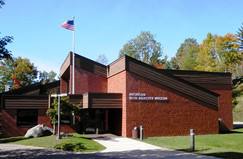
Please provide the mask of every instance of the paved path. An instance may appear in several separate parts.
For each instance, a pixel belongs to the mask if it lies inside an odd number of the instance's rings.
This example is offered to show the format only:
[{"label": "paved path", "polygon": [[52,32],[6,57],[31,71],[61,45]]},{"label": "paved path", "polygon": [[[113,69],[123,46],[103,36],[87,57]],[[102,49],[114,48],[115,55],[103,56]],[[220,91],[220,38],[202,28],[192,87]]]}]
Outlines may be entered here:
[{"label": "paved path", "polygon": [[131,159],[129,158],[136,159],[162,159],[160,158],[167,159],[217,159],[214,157],[206,156],[202,155],[198,155],[184,152],[165,149],[128,138],[118,137],[110,135],[107,136],[90,136],[96,141],[107,147],[107,149],[100,152],[90,153],[85,153],[71,152],[53,149],[49,149],[37,147],[27,146],[12,144],[0,144],[0,158],[13,158],[26,159],[30,158],[51,159],[65,159],[63,158],[73,159],[71,158],[80,159]]},{"label": "paved path", "polygon": [[87,135],[91,138],[97,142],[105,146],[107,149],[104,150],[98,153],[109,158],[109,157],[120,158],[127,158],[148,159],[158,159],[162,158],[169,159],[216,159],[216,157],[207,156],[203,155],[199,155],[185,152],[166,149],[167,148],[163,148],[149,144],[136,140],[128,138],[120,137],[110,134],[107,134],[103,135]]}]

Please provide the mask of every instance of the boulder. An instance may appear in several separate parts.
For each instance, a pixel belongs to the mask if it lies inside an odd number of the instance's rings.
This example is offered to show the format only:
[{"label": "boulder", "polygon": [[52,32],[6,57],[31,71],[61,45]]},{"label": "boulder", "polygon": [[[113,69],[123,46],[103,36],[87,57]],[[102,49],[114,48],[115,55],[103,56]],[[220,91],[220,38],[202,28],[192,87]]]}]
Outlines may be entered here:
[{"label": "boulder", "polygon": [[36,126],[31,128],[26,132],[25,137],[28,138],[34,138],[39,137],[52,135],[53,133],[53,129],[52,129],[48,127],[43,124],[39,124]]}]

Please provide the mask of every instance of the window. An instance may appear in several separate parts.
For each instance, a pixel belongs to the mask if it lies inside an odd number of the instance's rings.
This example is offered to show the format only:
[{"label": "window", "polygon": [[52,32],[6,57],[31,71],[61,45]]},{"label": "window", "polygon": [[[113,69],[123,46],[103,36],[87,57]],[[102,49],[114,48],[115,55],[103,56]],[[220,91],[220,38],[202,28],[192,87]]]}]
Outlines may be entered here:
[{"label": "window", "polygon": [[68,115],[61,115],[60,120],[61,124],[65,124],[70,125],[70,116]]},{"label": "window", "polygon": [[20,109],[22,110],[17,110],[17,126],[33,126],[37,125],[38,121],[37,123],[38,119],[38,110],[36,109]]}]

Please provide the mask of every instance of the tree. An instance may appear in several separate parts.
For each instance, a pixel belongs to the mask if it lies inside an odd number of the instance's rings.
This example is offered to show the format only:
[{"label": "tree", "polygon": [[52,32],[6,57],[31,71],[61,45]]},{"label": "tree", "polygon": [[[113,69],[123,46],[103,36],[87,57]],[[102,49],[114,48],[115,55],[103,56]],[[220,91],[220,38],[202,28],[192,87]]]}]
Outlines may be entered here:
[{"label": "tree", "polygon": [[[6,45],[9,43],[12,43],[13,37],[9,36],[4,36],[6,37],[0,38],[0,60],[4,59],[5,58],[11,58],[11,53],[10,51],[6,49]],[[5,4],[2,0],[0,0],[0,8],[2,8],[1,6]]]},{"label": "tree", "polygon": [[35,81],[37,77],[37,69],[34,65],[34,64],[29,61],[29,59],[23,59],[20,57],[16,58],[10,59],[5,59],[2,61],[0,61],[0,92],[3,92],[4,90],[5,85],[9,85],[11,88],[12,89],[18,88],[20,87],[29,85],[35,83]]},{"label": "tree", "polygon": [[119,56],[120,57],[124,56],[122,55],[127,55],[153,66],[155,66],[158,60],[162,55],[162,51],[161,44],[155,40],[153,35],[148,31],[142,31],[137,37],[128,41],[128,43],[126,43],[120,51]]},{"label": "tree", "polygon": [[240,53],[241,59],[242,59],[240,63],[235,65],[235,67],[233,71],[233,76],[237,77],[242,76],[243,76],[243,24],[242,22],[242,26],[238,29],[237,34],[238,45],[240,46],[239,51],[239,55]]},{"label": "tree", "polygon": [[203,42],[199,47],[199,51],[198,55],[196,59],[197,67],[196,65],[195,69],[201,71],[222,72],[228,71],[231,72],[234,65],[239,64],[242,59],[240,54],[239,53],[239,45],[237,44],[237,40],[236,35],[232,34],[227,34],[224,36],[212,35],[210,32],[207,36],[207,38],[203,40]]},{"label": "tree", "polygon": [[47,83],[56,81],[56,79],[55,78],[57,74],[53,71],[49,72],[49,73],[45,71],[41,72],[40,70],[39,75],[39,80],[41,84],[46,84]]},{"label": "tree", "polygon": [[241,78],[236,78],[232,80],[233,85],[232,92],[232,104],[233,108],[235,108],[239,102],[239,96],[240,98],[243,94],[243,77],[239,77]]},{"label": "tree", "polygon": [[219,37],[219,41],[221,41],[221,48],[222,54],[226,68],[227,71],[232,72],[235,65],[240,63],[242,61],[242,57],[239,51],[240,47],[240,45],[238,43],[237,35],[229,33],[222,37],[222,36]]},{"label": "tree", "polygon": [[238,43],[240,47],[240,50],[243,51],[243,22],[242,25],[239,29],[238,27],[237,35],[238,39]]},{"label": "tree", "polygon": [[97,62],[101,64],[106,65],[108,64],[108,60],[106,56],[104,55],[106,54],[101,54],[103,55],[99,55],[96,61]]},{"label": "tree", "polygon": [[4,0],[0,0],[0,8],[2,8],[2,5],[6,4],[2,1]]},{"label": "tree", "polygon": [[[76,105],[71,103],[70,104],[69,97],[61,97],[60,102],[60,113],[61,117],[68,116],[70,116],[72,111],[75,114],[77,114],[79,110],[80,105]],[[52,134],[55,134],[55,125],[57,124],[58,120],[57,121],[58,117],[57,119],[58,113],[58,98],[54,98],[52,105],[52,107],[48,109],[47,109],[46,113],[49,117],[51,119],[51,123],[53,124],[54,133]]]},{"label": "tree", "polygon": [[213,46],[213,42],[214,44],[217,38],[217,35],[213,35],[210,33],[208,33],[206,39],[204,39],[202,44],[200,44],[199,49],[199,53],[196,59],[197,65],[195,68],[196,70],[201,71],[209,71],[216,72],[213,70],[215,67],[215,59],[213,53],[214,52],[216,51],[214,47]]},{"label": "tree", "polygon": [[177,51],[176,58],[180,69],[183,70],[194,70],[196,65],[196,60],[198,53],[199,44],[197,43],[196,39],[192,38],[187,38],[189,39],[185,39],[184,43],[182,43]]},{"label": "tree", "polygon": [[6,45],[9,43],[12,43],[13,37],[9,36],[4,36],[6,37],[0,38],[0,60],[7,58],[12,58],[11,55],[11,51],[10,51],[6,49]]},{"label": "tree", "polygon": [[170,61],[169,62],[169,69],[178,70],[179,70],[179,67],[178,62],[176,57],[172,57]]}]

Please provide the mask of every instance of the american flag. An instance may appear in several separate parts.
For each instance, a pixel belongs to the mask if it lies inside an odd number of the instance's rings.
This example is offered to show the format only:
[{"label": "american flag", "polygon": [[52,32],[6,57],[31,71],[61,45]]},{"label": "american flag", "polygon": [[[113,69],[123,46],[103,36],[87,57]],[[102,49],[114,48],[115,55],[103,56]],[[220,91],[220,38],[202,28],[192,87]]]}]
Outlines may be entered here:
[{"label": "american flag", "polygon": [[62,24],[60,26],[66,29],[74,31],[74,21],[72,20],[68,20],[66,21]]}]

